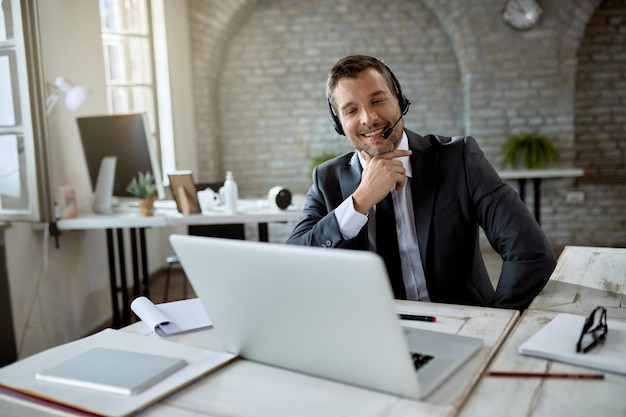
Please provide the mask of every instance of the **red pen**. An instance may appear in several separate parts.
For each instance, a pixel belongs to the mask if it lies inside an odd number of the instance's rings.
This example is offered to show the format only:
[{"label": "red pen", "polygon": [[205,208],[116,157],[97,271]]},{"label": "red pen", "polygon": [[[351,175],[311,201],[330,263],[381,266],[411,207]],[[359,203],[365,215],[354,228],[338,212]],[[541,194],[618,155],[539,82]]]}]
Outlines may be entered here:
[{"label": "red pen", "polygon": [[400,319],[405,320],[421,321],[430,322],[436,322],[436,319],[437,320],[435,316],[421,315],[403,314],[399,314]]}]

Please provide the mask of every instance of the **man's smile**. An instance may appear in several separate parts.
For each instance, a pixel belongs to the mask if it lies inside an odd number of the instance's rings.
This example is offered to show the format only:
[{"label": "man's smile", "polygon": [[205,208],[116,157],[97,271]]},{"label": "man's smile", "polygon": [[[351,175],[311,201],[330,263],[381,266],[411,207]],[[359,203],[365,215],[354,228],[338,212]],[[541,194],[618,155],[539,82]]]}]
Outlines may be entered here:
[{"label": "man's smile", "polygon": [[371,138],[376,136],[380,134],[384,131],[384,127],[379,129],[365,133],[361,134],[364,136],[368,138]]}]

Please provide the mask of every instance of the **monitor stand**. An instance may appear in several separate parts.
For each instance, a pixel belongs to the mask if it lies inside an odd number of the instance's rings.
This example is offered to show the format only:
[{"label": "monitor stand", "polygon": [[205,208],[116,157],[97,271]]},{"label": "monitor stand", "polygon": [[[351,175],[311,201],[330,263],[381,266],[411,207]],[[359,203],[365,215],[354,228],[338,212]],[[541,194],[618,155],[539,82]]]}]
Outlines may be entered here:
[{"label": "monitor stand", "polygon": [[93,212],[100,214],[110,214],[113,212],[112,207],[112,202],[114,182],[117,157],[113,156],[109,156],[102,159],[96,183],[93,207]]}]

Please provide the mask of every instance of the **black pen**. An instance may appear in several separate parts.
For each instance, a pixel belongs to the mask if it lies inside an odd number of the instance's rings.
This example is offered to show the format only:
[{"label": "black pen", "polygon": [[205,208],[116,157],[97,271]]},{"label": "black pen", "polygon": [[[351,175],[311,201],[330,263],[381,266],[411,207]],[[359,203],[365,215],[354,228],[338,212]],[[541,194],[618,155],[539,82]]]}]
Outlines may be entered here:
[{"label": "black pen", "polygon": [[421,315],[401,314],[399,314],[399,318],[403,320],[423,321],[428,322],[436,322],[436,319],[437,320],[435,316]]}]

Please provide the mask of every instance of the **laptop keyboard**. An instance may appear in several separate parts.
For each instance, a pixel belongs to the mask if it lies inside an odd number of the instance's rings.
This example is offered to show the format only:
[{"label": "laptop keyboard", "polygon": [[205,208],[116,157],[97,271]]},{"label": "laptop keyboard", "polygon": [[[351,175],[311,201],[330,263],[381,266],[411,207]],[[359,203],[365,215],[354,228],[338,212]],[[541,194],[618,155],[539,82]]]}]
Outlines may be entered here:
[{"label": "laptop keyboard", "polygon": [[418,370],[431,360],[435,357],[434,356],[412,352],[411,353],[415,369]]}]

